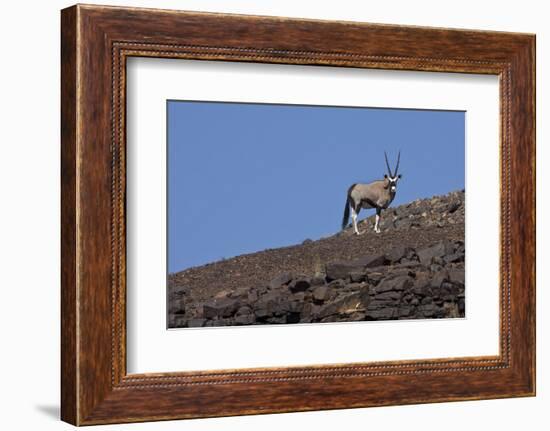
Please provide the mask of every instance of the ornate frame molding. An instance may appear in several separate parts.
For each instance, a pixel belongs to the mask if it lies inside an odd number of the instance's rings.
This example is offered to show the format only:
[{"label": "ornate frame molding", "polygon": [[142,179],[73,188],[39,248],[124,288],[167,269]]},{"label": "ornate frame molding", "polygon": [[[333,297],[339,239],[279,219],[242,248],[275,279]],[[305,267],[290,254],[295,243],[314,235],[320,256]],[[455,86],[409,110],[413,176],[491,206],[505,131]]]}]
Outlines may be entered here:
[{"label": "ornate frame molding", "polygon": [[[62,11],[62,371],[62,419],[74,424],[90,424],[383,405],[533,395],[535,374],[535,326],[534,260],[535,250],[534,35],[360,24],[78,5]],[[433,360],[342,364],[338,365],[126,375],[126,264],[125,260],[126,58],[136,56],[370,68],[494,74],[500,76],[501,133],[501,209],[500,354],[495,357],[442,358]],[[263,392],[264,401],[248,399],[251,391]],[[530,213],[527,222],[516,215],[519,208]],[[269,29],[257,37],[255,28]],[[306,390],[310,395],[306,401],[299,395]],[[306,40],[316,34],[318,42]]]}]

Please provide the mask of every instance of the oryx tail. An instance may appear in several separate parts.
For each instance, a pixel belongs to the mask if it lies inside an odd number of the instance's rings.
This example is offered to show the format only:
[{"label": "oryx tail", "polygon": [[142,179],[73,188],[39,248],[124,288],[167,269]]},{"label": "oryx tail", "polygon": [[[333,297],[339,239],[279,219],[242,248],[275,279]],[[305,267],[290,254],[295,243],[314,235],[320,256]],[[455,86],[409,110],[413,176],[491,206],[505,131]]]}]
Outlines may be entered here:
[{"label": "oryx tail", "polygon": [[349,222],[350,208],[350,198],[349,194],[348,194],[345,205],[343,218],[342,223],[342,230],[344,230],[347,226]]},{"label": "oryx tail", "polygon": [[342,223],[342,230],[344,230],[347,226],[349,222],[350,209],[350,205],[353,204],[352,198],[351,197],[351,193],[352,189],[357,185],[355,184],[354,184],[349,187],[347,194],[346,203],[345,205],[343,218]]}]

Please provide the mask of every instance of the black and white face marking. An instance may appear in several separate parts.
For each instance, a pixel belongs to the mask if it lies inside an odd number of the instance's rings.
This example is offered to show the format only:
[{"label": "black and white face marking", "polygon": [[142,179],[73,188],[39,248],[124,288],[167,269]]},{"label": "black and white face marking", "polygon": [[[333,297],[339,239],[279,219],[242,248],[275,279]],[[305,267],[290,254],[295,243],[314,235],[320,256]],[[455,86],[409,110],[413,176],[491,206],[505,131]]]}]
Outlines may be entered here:
[{"label": "black and white face marking", "polygon": [[394,176],[390,176],[386,175],[384,176],[388,181],[389,182],[388,186],[390,190],[390,192],[394,193],[396,192],[397,184],[398,180],[401,178],[401,174]]},{"label": "black and white face marking", "polygon": [[384,151],[385,160],[388,174],[383,176],[389,181],[388,187],[391,193],[396,193],[397,183],[401,176],[398,172],[400,160],[400,150],[398,154],[396,166],[394,172],[391,170],[387,155],[388,154]]}]

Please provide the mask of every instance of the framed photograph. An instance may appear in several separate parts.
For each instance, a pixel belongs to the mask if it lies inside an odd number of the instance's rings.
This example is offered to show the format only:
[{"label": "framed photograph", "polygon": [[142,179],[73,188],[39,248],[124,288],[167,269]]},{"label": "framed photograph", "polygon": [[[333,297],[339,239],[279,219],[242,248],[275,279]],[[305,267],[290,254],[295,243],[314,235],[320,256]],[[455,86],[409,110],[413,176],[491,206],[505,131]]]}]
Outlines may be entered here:
[{"label": "framed photograph", "polygon": [[62,420],[82,425],[528,396],[535,395],[535,35],[524,34],[81,5],[62,10],[62,185]]}]

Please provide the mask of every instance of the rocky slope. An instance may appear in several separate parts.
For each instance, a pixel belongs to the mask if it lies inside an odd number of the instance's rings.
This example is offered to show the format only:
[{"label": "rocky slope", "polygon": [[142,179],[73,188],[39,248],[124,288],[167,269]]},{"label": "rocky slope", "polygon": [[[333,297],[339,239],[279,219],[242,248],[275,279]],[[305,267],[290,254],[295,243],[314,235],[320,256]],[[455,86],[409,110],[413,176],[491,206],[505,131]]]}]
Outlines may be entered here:
[{"label": "rocky slope", "polygon": [[168,315],[169,327],[190,327],[285,323],[295,323],[457,317],[464,317],[464,190],[420,200],[384,211],[379,235],[372,232],[373,216],[359,224],[364,235],[355,236],[349,228],[333,236],[314,241],[308,240],[299,245],[268,250],[236,257],[169,275],[168,286]]}]

